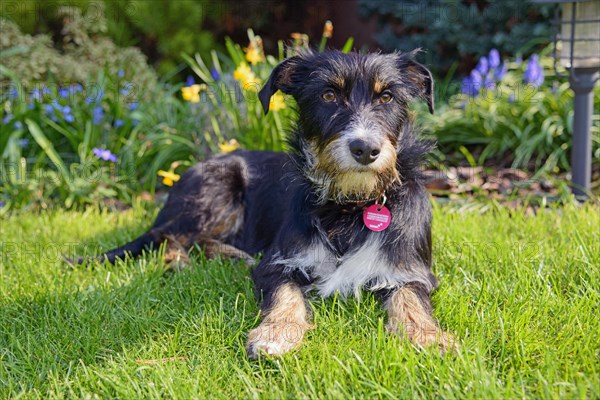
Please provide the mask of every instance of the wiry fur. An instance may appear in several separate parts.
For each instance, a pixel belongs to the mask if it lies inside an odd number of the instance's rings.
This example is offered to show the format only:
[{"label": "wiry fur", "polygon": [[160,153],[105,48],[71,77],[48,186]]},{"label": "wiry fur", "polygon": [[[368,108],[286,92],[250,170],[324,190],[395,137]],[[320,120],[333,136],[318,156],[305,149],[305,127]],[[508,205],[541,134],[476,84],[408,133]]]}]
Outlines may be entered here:
[{"label": "wiry fur", "polygon": [[[431,146],[415,137],[407,104],[416,98],[425,100],[433,112],[433,83],[429,71],[413,60],[413,54],[347,54],[328,52],[302,54],[284,61],[275,68],[258,97],[267,113],[271,96],[278,90],[294,97],[298,106],[297,126],[288,138],[290,153],[239,151],[207,160],[188,170],[171,190],[167,203],[148,232],[132,242],[97,257],[111,261],[129,254],[136,255],[167,240],[170,257],[177,262],[185,262],[181,251],[197,244],[210,256],[219,254],[251,260],[251,256],[262,253],[263,257],[252,273],[257,292],[262,300],[263,323],[249,334],[247,349],[252,357],[263,352],[277,356],[297,347],[301,341],[285,342],[284,331],[290,323],[297,327],[300,339],[310,327],[304,294],[314,288],[324,297],[337,292],[358,295],[361,289],[374,290],[386,300],[392,332],[405,323],[425,323],[435,327],[428,296],[438,283],[431,271],[431,208],[419,168],[422,159]],[[363,223],[363,210],[384,196],[392,218],[389,227],[382,232],[371,232]],[[432,343],[431,334],[421,341],[417,335],[407,336],[418,343]]]}]

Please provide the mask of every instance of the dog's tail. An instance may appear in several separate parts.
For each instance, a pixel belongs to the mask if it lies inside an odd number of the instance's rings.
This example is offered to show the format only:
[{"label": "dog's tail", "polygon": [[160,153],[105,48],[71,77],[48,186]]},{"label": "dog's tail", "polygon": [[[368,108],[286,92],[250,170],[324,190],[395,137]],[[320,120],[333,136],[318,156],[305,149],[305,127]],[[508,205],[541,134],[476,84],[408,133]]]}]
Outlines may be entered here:
[{"label": "dog's tail", "polygon": [[164,239],[164,236],[154,230],[150,230],[134,240],[126,244],[96,256],[80,257],[69,258],[67,257],[63,257],[66,262],[72,265],[80,265],[92,261],[107,261],[113,265],[117,259],[124,259],[128,255],[132,257],[138,256],[145,250],[150,250],[159,246]]}]

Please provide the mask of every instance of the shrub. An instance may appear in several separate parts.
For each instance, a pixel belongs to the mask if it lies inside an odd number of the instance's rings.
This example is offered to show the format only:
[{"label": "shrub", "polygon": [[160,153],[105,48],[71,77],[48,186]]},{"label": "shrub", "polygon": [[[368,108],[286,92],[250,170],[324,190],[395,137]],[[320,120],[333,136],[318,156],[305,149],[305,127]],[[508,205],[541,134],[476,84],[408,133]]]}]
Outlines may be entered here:
[{"label": "shrub", "polygon": [[59,11],[65,15],[62,36],[55,41],[47,35],[33,36],[21,33],[16,23],[0,18],[0,52],[3,68],[0,80],[2,87],[2,94],[8,94],[11,83],[17,83],[26,90],[32,90],[34,85],[50,85],[74,83],[87,84],[101,73],[116,75],[120,69],[124,72],[123,80],[127,80],[140,94],[142,88],[151,90],[157,85],[157,78],[153,70],[147,65],[145,56],[136,48],[119,48],[101,33],[105,30],[103,20],[95,20],[92,25],[89,16],[82,15],[77,8],[62,7]]},{"label": "shrub", "polygon": [[554,5],[532,5],[525,1],[517,0],[488,2],[480,1],[438,0],[417,1],[411,0],[396,1],[384,0],[360,0],[361,13],[365,16],[377,16],[381,27],[376,39],[383,49],[390,51],[396,49],[408,51],[421,47],[426,50],[427,63],[437,75],[444,75],[456,60],[461,60],[460,72],[468,71],[474,64],[477,57],[484,55],[491,48],[497,48],[502,54],[515,55],[527,43],[539,47],[547,44],[551,36],[549,20],[553,15]]},{"label": "shrub", "polygon": [[[463,80],[460,94],[451,97],[448,104],[441,106],[433,116],[425,116],[424,123],[425,132],[436,137],[439,144],[438,158],[452,158],[458,154],[474,165],[498,165],[509,164],[515,168],[527,168],[543,172],[556,172],[570,169],[570,151],[572,139],[573,94],[566,79],[559,78],[554,71],[552,58],[547,55],[551,49],[547,48],[539,54],[533,54],[526,62],[516,59],[500,61],[497,51],[492,51],[489,57],[482,57],[474,70]],[[594,163],[600,162],[600,119],[595,115],[592,128],[593,151]],[[595,110],[600,107],[600,87],[595,87]]]}]

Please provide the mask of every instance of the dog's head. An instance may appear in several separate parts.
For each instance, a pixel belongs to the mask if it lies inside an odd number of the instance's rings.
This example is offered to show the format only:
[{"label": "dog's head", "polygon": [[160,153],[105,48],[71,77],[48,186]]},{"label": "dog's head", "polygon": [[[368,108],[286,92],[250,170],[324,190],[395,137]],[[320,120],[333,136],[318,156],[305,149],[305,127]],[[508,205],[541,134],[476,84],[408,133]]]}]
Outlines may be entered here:
[{"label": "dog's head", "polygon": [[430,72],[422,65],[414,61],[414,53],[368,54],[328,52],[324,53],[307,53],[287,59],[275,68],[265,86],[258,95],[266,114],[269,108],[271,96],[278,90],[293,96],[298,105],[299,117],[300,149],[306,156],[305,173],[320,190],[322,200],[333,200],[338,202],[367,200],[378,196],[393,182],[399,179],[396,166],[397,154],[402,143],[402,131],[409,117],[408,104],[415,98],[424,99],[433,113],[433,82]]}]

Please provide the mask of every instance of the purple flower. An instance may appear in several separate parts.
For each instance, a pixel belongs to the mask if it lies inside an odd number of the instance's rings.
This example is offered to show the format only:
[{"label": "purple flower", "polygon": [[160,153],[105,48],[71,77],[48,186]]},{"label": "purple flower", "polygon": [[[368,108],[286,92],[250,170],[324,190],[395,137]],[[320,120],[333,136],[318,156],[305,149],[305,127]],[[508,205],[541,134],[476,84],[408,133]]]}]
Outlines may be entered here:
[{"label": "purple flower", "polygon": [[488,54],[489,67],[492,69],[496,68],[500,65],[501,61],[499,51],[496,49],[491,49],[489,55]]},{"label": "purple flower", "polygon": [[35,104],[33,103],[28,103],[27,107],[29,110],[33,110],[35,108]]},{"label": "purple flower", "polygon": [[5,206],[5,202],[4,201],[0,201],[0,208],[3,208]]},{"label": "purple flower", "polygon": [[486,75],[486,76],[483,83],[483,87],[486,89],[495,89],[496,87],[496,83],[493,78],[491,71]]},{"label": "purple flower", "polygon": [[131,111],[133,111],[137,109],[138,107],[138,103],[136,102],[132,102],[132,103],[128,105],[128,109]]},{"label": "purple flower", "polygon": [[120,94],[124,96],[125,96],[129,95],[132,91],[133,87],[133,84],[130,82],[126,82],[124,86],[120,90]]},{"label": "purple flower", "polygon": [[86,104],[89,104],[102,100],[103,96],[103,91],[100,89],[98,89],[96,95],[90,94],[85,100]]},{"label": "purple flower", "polygon": [[502,81],[507,72],[507,67],[505,63],[502,63],[494,72],[494,79],[497,81]]},{"label": "purple flower", "polygon": [[19,142],[20,147],[23,148],[27,147],[29,143],[29,139],[23,138],[25,139],[20,139]]},{"label": "purple flower", "polygon": [[69,89],[65,88],[61,88],[60,90],[59,88],[59,96],[63,98],[65,98],[69,97]]},{"label": "purple flower", "polygon": [[18,92],[16,88],[12,87],[9,92],[9,97],[12,99],[14,99],[18,97]]},{"label": "purple flower", "polygon": [[116,119],[114,122],[114,128],[118,128],[124,125],[124,121],[121,119]]},{"label": "purple flower", "polygon": [[124,69],[119,69],[117,72],[117,74],[119,78],[123,78],[125,74],[123,70]]},{"label": "purple flower", "polygon": [[75,120],[74,116],[71,114],[66,114],[65,116],[64,114],[64,119],[69,123],[73,123]]},{"label": "purple flower", "polygon": [[483,81],[483,75],[477,70],[472,70],[470,76],[474,83],[481,84]]},{"label": "purple flower", "polygon": [[508,98],[510,104],[514,103],[515,99],[515,95],[513,94],[512,93],[509,97],[509,100]]},{"label": "purple flower", "polygon": [[189,87],[195,84],[195,80],[194,80],[193,76],[189,75],[186,80],[186,86]]},{"label": "purple flower", "polygon": [[23,128],[23,124],[19,121],[16,121],[14,124],[14,128],[18,130],[22,129]]},{"label": "purple flower", "polygon": [[526,67],[524,74],[524,80],[526,84],[529,84],[535,87],[539,87],[544,81],[544,72],[542,67],[538,61],[539,58],[537,54],[533,54],[529,60]]},{"label": "purple flower", "polygon": [[71,107],[67,106],[66,106],[64,107],[63,107],[61,111],[62,111],[63,114],[70,114],[72,110]]},{"label": "purple flower", "polygon": [[41,101],[42,99],[42,94],[40,90],[38,89],[33,89],[31,93],[31,98],[32,100]]},{"label": "purple flower", "polygon": [[473,97],[477,96],[479,93],[480,82],[476,82],[473,78],[472,76],[469,76],[464,78],[462,84],[461,91],[463,94],[467,94],[468,96]]},{"label": "purple flower", "polygon": [[489,67],[488,59],[485,57],[481,57],[479,60],[479,61],[475,68],[482,76],[488,73]]},{"label": "purple flower", "polygon": [[93,151],[94,155],[95,155],[99,158],[106,161],[116,162],[118,160],[117,156],[113,154],[110,150],[97,148],[94,148]]},{"label": "purple flower", "polygon": [[3,121],[3,124],[8,124],[12,119],[12,115],[10,114],[6,114],[2,121]]},{"label": "purple flower", "polygon": [[101,123],[104,116],[104,111],[102,107],[103,106],[98,106],[93,109],[93,124],[96,125],[100,124]]},{"label": "purple flower", "polygon": [[49,104],[46,104],[44,107],[47,114],[49,115],[53,115],[54,113],[54,109],[53,105]]},{"label": "purple flower", "polygon": [[213,67],[210,72],[213,79],[213,80],[218,81],[220,79],[220,75],[216,68],[214,67]]}]

